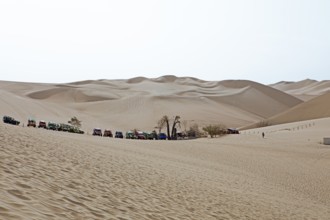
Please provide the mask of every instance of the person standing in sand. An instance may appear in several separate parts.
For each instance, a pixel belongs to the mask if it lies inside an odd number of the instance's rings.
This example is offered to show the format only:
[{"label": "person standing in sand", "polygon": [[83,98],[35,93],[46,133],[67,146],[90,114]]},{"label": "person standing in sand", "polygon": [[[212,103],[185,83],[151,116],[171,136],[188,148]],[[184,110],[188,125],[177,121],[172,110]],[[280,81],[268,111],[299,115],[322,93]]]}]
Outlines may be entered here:
[{"label": "person standing in sand", "polygon": [[265,133],[263,131],[262,133],[262,137],[264,138],[265,137]]}]

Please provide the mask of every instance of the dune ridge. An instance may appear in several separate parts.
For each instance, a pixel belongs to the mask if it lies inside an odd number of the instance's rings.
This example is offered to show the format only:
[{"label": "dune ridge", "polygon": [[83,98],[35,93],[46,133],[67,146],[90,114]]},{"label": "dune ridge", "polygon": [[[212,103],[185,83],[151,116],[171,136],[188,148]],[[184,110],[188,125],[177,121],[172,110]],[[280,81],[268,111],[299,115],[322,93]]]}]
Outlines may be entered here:
[{"label": "dune ridge", "polygon": [[[9,220],[32,219],[36,220],[51,219],[139,219],[143,220],[166,219],[291,219],[313,219],[328,220],[330,216],[330,148],[322,143],[323,138],[329,136],[330,118],[330,93],[323,93],[327,88],[327,83],[313,87],[323,94],[305,102],[280,90],[247,80],[205,81],[189,77],[178,77],[169,75],[153,79],[141,77],[125,80],[89,80],[64,84],[26,83],[0,81],[0,115],[10,115],[21,121],[20,127],[0,122],[0,219]],[[239,135],[230,135],[220,138],[203,138],[191,140],[170,141],[117,139],[91,136],[93,127],[124,131],[134,129],[154,130],[158,119],[165,114],[170,116],[179,115],[188,122],[187,126],[196,123],[201,126],[210,124],[221,123],[231,127],[238,127],[268,119],[273,125],[254,129],[241,130]],[[85,135],[75,134],[25,126],[28,118],[66,123],[72,116],[77,116],[82,122]],[[296,85],[295,92],[304,94],[314,82],[307,81]]]},{"label": "dune ridge", "polygon": [[330,82],[329,80],[319,81],[308,79],[296,82],[286,82],[284,81],[270,85],[272,87],[285,92],[301,99],[305,101],[307,101],[311,99],[326,93],[330,91]]},{"label": "dune ridge", "polygon": [[329,92],[322,95],[300,104],[284,112],[269,118],[270,119],[268,121],[272,124],[279,124],[284,123],[301,121],[322,118],[330,117],[330,92]]},{"label": "dune ridge", "polygon": [[[26,121],[32,114],[36,119],[66,121],[74,115],[83,121],[83,129],[90,131],[95,127],[111,127],[112,129],[127,130],[135,128],[151,130],[155,127],[158,120],[165,114],[171,117],[178,115],[190,125],[199,122],[201,127],[208,124],[221,123],[231,127],[241,127],[278,114],[302,102],[301,100],[276,89],[254,82],[243,80],[206,81],[190,77],[178,77],[171,75],[153,78],[138,77],[126,80],[89,80],[64,84],[46,84],[11,82],[0,82],[0,88],[6,95],[1,99],[7,103],[0,111],[4,115],[11,113],[10,109],[27,109],[18,113],[12,115],[22,121]],[[34,103],[33,107],[24,108],[28,102]]]}]

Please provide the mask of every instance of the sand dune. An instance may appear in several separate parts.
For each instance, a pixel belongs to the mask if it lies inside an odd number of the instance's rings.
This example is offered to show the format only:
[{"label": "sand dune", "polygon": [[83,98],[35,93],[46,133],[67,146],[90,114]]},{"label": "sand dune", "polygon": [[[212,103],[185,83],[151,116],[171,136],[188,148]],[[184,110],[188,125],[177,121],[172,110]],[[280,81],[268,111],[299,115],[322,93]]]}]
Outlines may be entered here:
[{"label": "sand dune", "polygon": [[196,123],[202,126],[208,124],[221,123],[231,127],[239,127],[253,123],[280,113],[300,103],[299,99],[285,93],[261,84],[245,80],[229,81],[205,81],[190,77],[163,76],[155,79],[148,79],[144,77],[138,77],[126,80],[89,80],[64,84],[45,84],[10,82],[0,82],[1,100],[5,104],[0,110],[0,114],[16,117],[23,122],[32,116],[38,120],[42,119],[50,121],[66,122],[71,116],[76,116],[83,121],[83,130],[90,131],[95,127],[127,130],[136,128],[147,130],[153,130],[158,120],[165,114],[171,117],[178,115],[190,125]]},{"label": "sand dune", "polygon": [[[210,82],[188,77],[163,76],[155,79],[140,77],[127,80],[92,80],[63,84],[47,84],[8,82],[0,81],[0,115],[10,115],[22,121],[20,127],[0,123],[0,220],[27,219],[217,219],[330,219],[330,154],[329,147],[321,144],[323,137],[329,136],[330,118],[313,119],[330,116],[330,92],[306,102],[276,89],[246,80]],[[268,118],[274,123],[286,123],[279,125],[242,131],[240,135],[231,135],[215,139],[208,138],[179,141],[145,141],[95,137],[89,134],[94,127],[125,130],[137,128],[152,130],[160,117],[166,114],[170,116],[180,115],[183,120],[201,125],[212,123],[223,123],[229,126],[239,127]],[[53,131],[22,126],[29,117],[50,121],[65,122],[72,116],[77,116],[83,123],[84,135]],[[314,82],[306,82],[295,86],[295,93],[305,95],[306,88]],[[313,87],[315,94],[327,91],[327,83]],[[261,131],[267,135],[261,138]]]},{"label": "sand dune", "polygon": [[306,101],[321,95],[330,91],[330,82],[329,80],[321,81],[320,82],[315,80],[308,79],[296,82],[287,82],[283,81],[269,86],[285,92]]},{"label": "sand dune", "polygon": [[321,118],[330,117],[330,92],[329,92],[308,101],[304,103],[298,105],[278,115],[274,116],[269,119],[270,124],[278,124],[292,122],[307,120]]},{"label": "sand dune", "polygon": [[55,88],[34,92],[27,95],[29,98],[36,99],[40,99],[42,100],[47,99],[47,101],[58,102],[70,103],[89,102],[105,101],[106,100],[112,99],[111,97],[107,96],[98,95],[92,96],[94,95],[89,95],[85,92],[78,89],[80,88],[60,87],[59,88]]},{"label": "sand dune", "polygon": [[304,80],[303,80],[295,82],[282,81],[271,85],[269,86],[276,88],[280,90],[289,91],[293,90],[297,90],[314,85],[318,83],[318,81],[310,79],[306,79]]},{"label": "sand dune", "polygon": [[[246,131],[239,135],[230,136],[220,139],[203,139],[188,141],[145,141],[123,140],[93,137],[89,135],[79,135],[0,124],[0,219],[177,219],[329,219],[330,215],[329,179],[330,165],[329,148],[319,144],[323,136],[328,134],[327,129],[330,125],[330,118],[301,123],[296,123]],[[266,132],[266,139],[261,138],[260,131]]]}]

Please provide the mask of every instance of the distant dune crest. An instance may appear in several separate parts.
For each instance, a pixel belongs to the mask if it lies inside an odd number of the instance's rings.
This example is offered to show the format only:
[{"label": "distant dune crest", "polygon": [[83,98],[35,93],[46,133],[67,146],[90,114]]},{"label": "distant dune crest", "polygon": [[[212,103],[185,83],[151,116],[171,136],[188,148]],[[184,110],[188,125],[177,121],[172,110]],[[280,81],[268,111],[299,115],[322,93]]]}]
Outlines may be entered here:
[{"label": "distant dune crest", "polygon": [[[156,78],[137,77],[125,80],[88,80],[64,84],[48,84],[9,82],[0,81],[0,100],[2,108],[0,113],[5,114],[11,113],[22,121],[26,120],[31,115],[47,120],[67,121],[71,116],[76,116],[84,121],[83,125],[88,129],[95,127],[116,127],[123,129],[141,128],[150,130],[154,128],[159,118],[166,114],[170,116],[179,115],[190,124],[196,123],[202,125],[217,123],[221,123],[231,127],[241,127],[271,118],[276,122],[290,121],[288,117],[281,116],[281,120],[273,118],[290,111],[296,116],[295,120],[312,118],[307,113],[299,114],[307,106],[312,106],[312,104],[305,103],[301,100],[309,100],[330,91],[330,81],[324,81],[320,82],[310,79],[298,82],[280,82],[269,86],[246,80],[206,81],[191,77],[177,77],[170,74]],[[320,101],[312,103],[319,109],[324,109],[324,103],[328,96],[320,97]],[[330,116],[327,111],[313,111],[313,118]]]},{"label": "distant dune crest", "polygon": [[286,82],[284,81],[270,85],[270,87],[280,90],[306,101],[326,93],[330,90],[330,81],[328,80],[323,81],[319,81],[308,79],[296,82]]}]

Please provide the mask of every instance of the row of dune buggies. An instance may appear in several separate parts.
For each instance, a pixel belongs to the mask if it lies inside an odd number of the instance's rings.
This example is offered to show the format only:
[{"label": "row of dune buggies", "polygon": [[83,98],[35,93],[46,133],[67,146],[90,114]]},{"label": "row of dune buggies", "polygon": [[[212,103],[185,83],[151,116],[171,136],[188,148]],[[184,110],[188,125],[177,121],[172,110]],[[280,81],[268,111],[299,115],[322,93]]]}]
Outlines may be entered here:
[{"label": "row of dune buggies", "polygon": [[[42,128],[50,130],[67,132],[80,134],[84,134],[84,131],[81,130],[77,127],[67,124],[50,122],[46,123],[46,121],[40,120],[37,125],[36,120],[32,119],[28,119],[27,127],[35,127]],[[164,133],[159,133],[158,135],[156,131],[149,132],[135,131],[137,130],[133,131],[127,131],[125,135],[126,140],[127,139],[131,139],[150,140],[165,140],[169,137]],[[123,139],[124,137],[123,132],[117,130],[113,136],[112,130],[106,129],[102,134],[102,130],[99,128],[94,128],[93,131],[93,135],[95,136],[112,137],[119,138]],[[17,120],[12,117],[8,116],[4,116],[3,118],[3,122],[9,124],[15,125],[19,125],[20,121]],[[185,138],[179,133],[177,133],[178,137]]]},{"label": "row of dune buggies", "polygon": [[[59,123],[50,122],[46,123],[46,121],[40,120],[38,124],[37,124],[36,120],[32,119],[28,119],[27,127],[35,127],[42,128],[50,130],[59,131],[61,131],[73,133],[84,134],[84,131],[81,130],[77,127],[70,125],[62,123],[58,124]],[[9,124],[15,125],[19,125],[20,123],[21,122],[17,120],[12,117],[8,116],[4,116],[3,118],[3,122]]]},{"label": "row of dune buggies", "polygon": [[[151,133],[139,131],[127,131],[125,135],[126,140],[127,139],[131,139],[150,140],[166,140],[167,138],[166,134],[164,133],[159,133],[158,135],[156,131],[149,132]],[[102,129],[98,128],[94,128],[93,131],[93,135],[96,136],[107,137],[124,138],[124,136],[122,132],[120,131],[116,131],[114,136],[112,132],[112,131],[108,129],[104,130],[103,135],[102,133]]]},{"label": "row of dune buggies", "polygon": [[[45,121],[41,120],[38,124],[38,128],[42,128],[50,130],[59,131],[69,132],[71,133],[84,134],[84,131],[80,130],[79,128],[72,125],[62,123],[58,123],[50,122],[46,123]],[[35,120],[33,119],[28,119],[28,123],[27,126],[30,127],[37,127],[37,124]]]}]

